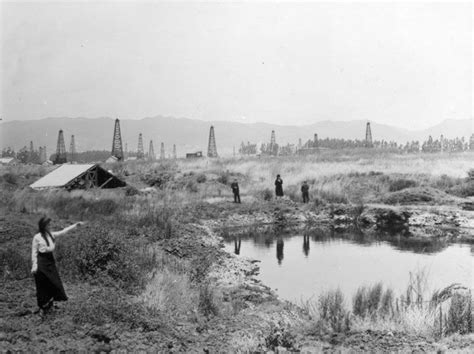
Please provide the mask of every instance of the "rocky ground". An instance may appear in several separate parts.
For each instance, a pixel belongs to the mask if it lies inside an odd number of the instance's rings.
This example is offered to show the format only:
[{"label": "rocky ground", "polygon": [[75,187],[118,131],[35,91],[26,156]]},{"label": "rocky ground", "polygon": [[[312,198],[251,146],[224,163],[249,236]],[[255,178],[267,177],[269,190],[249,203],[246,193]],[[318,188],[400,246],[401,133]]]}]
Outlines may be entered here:
[{"label": "rocky ground", "polygon": [[[158,325],[152,330],[140,327],[132,328],[122,323],[106,323],[100,326],[76,323],[74,317],[83,302],[89,300],[84,294],[93,293],[93,285],[64,283],[70,299],[44,318],[35,312],[35,290],[32,278],[10,279],[5,275],[0,288],[0,352],[82,350],[99,352],[156,351],[216,352],[221,351],[250,351],[353,352],[400,352],[443,351],[472,352],[474,348],[474,336],[454,336],[438,339],[387,331],[363,331],[340,334],[322,334],[316,331],[310,317],[298,307],[279,300],[271,290],[255,278],[258,268],[258,261],[243,259],[227,253],[222,249],[222,231],[232,232],[243,226],[274,225],[278,226],[325,225],[335,228],[343,228],[355,225],[367,231],[398,227],[409,232],[410,237],[442,237],[438,230],[451,230],[441,234],[455,240],[474,242],[474,212],[455,207],[405,206],[401,207],[380,205],[326,207],[316,210],[311,206],[303,205],[285,199],[270,203],[264,208],[252,208],[223,201],[215,201],[209,216],[199,224],[187,225],[182,237],[159,241],[157,246],[174,257],[192,261],[198,281],[210,281],[221,293],[221,314],[194,323],[157,317]],[[32,226],[25,215],[3,216],[0,233],[2,247],[7,244],[29,244],[15,237],[16,232],[31,234]]]}]

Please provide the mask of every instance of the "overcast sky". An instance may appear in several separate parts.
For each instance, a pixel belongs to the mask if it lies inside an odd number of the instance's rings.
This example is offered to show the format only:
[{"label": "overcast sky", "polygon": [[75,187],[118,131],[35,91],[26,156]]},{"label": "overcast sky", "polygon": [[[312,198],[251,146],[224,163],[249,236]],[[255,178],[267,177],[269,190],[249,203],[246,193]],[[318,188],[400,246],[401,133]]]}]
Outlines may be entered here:
[{"label": "overcast sky", "polygon": [[93,117],[106,116],[133,119],[162,115],[210,120],[257,121],[300,125],[322,120],[342,120],[365,119],[412,129],[428,127],[449,118],[464,119],[472,117],[472,7],[470,3],[314,3],[232,3],[139,3],[135,2],[17,3],[1,2],[1,79],[0,115],[6,120],[21,120],[63,116],[72,117]]}]

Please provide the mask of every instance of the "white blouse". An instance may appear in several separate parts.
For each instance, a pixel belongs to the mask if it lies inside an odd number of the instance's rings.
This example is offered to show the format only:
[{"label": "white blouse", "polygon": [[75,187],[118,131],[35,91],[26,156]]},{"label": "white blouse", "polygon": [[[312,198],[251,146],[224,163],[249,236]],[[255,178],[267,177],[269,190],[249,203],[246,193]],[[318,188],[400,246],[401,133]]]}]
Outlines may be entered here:
[{"label": "white blouse", "polygon": [[[46,236],[49,242],[49,247],[40,233],[34,235],[32,243],[32,272],[36,272],[38,267],[37,264],[37,259],[38,253],[42,253],[51,252],[55,250],[55,244],[51,237],[47,233]],[[51,232],[52,236],[55,238],[64,234],[75,227],[76,223],[60,231],[55,232]]]}]

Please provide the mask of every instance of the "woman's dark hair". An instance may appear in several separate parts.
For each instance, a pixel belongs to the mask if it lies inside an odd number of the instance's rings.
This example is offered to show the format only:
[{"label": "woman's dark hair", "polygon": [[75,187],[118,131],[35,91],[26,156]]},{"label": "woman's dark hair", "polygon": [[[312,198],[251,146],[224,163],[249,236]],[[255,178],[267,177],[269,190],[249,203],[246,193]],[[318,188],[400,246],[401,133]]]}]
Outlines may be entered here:
[{"label": "woman's dark hair", "polygon": [[277,174],[277,178],[281,177],[279,176],[281,175]]},{"label": "woman's dark hair", "polygon": [[47,227],[51,220],[52,219],[45,217],[43,217],[39,220],[38,225],[39,231],[41,235],[49,247],[49,241],[47,237],[46,236],[47,233],[54,242],[54,239],[50,232],[46,230]]}]

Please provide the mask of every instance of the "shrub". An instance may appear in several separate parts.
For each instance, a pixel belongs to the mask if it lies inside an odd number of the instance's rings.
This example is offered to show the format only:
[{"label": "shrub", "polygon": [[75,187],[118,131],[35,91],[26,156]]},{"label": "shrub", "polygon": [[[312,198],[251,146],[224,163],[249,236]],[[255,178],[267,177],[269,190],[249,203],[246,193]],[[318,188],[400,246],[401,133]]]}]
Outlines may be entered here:
[{"label": "shrub", "polygon": [[8,172],[2,175],[2,179],[7,183],[13,185],[18,185],[18,176],[12,173]]},{"label": "shrub", "polygon": [[266,336],[265,340],[265,344],[268,349],[274,351],[278,347],[283,347],[290,350],[297,350],[296,345],[297,342],[294,333],[284,327],[272,325],[270,331],[270,333]]},{"label": "shrub", "polygon": [[192,193],[197,193],[199,190],[198,186],[196,182],[192,180],[190,180],[186,185],[187,192],[188,191]]},{"label": "shrub", "polygon": [[219,314],[219,309],[216,303],[216,298],[214,289],[208,283],[204,283],[206,284],[201,285],[199,293],[199,304],[198,306],[201,313],[206,317],[215,316]]},{"label": "shrub", "polygon": [[202,173],[198,175],[197,174],[196,181],[199,183],[205,183],[207,179],[205,174]]},{"label": "shrub", "polygon": [[401,178],[399,179],[391,180],[389,184],[389,190],[390,192],[394,192],[402,190],[408,188],[415,187],[419,184],[416,181],[408,179]]},{"label": "shrub", "polygon": [[448,311],[447,324],[447,333],[453,333],[466,334],[472,331],[472,313],[471,304],[472,300],[469,293],[455,293],[452,298],[450,306]]},{"label": "shrub", "polygon": [[265,201],[269,201],[272,200],[273,196],[273,192],[269,189],[267,188],[265,189],[259,193],[259,197]]},{"label": "shrub", "polygon": [[137,302],[133,302],[127,298],[127,295],[117,288],[112,288],[102,287],[89,292],[79,292],[77,301],[71,301],[70,307],[74,323],[82,324],[89,323],[99,326],[108,323],[112,323],[121,322],[133,328],[141,328],[146,331],[151,331],[159,329],[163,324],[158,316],[150,311],[143,303]]},{"label": "shrub", "polygon": [[125,195],[128,196],[134,196],[138,194],[140,194],[139,193],[138,189],[132,186],[128,185],[125,189]]},{"label": "shrub", "polygon": [[30,276],[29,259],[26,255],[21,254],[18,250],[12,247],[9,247],[3,250],[0,250],[0,278],[7,279],[5,278],[22,279],[26,278]]},{"label": "shrub", "polygon": [[153,240],[156,241],[162,239],[168,239],[174,237],[178,225],[176,220],[176,216],[178,212],[177,208],[169,205],[165,205],[161,206],[157,206],[147,209],[134,218],[127,220],[127,224],[133,223],[133,229],[144,227],[150,227],[152,230]]},{"label": "shrub", "polygon": [[467,173],[469,179],[474,180],[474,169],[470,169]]},{"label": "shrub", "polygon": [[474,196],[474,180],[469,180],[469,181],[459,184],[447,190],[446,192],[454,195],[460,197],[467,197]]},{"label": "shrub", "polygon": [[126,240],[125,235],[120,235],[115,231],[111,231],[104,226],[94,225],[92,227],[84,228],[83,234],[77,237],[68,237],[58,244],[56,254],[61,271],[72,279],[99,280],[105,282],[117,283],[123,287],[130,289],[143,284],[145,275],[140,272],[139,263],[134,256],[133,247]]},{"label": "shrub", "polygon": [[171,181],[173,180],[173,175],[170,173],[166,171],[154,171],[153,173],[149,173],[141,177],[141,180],[151,187],[156,187],[162,189]]},{"label": "shrub", "polygon": [[226,185],[228,184],[229,177],[227,173],[222,173],[217,179],[218,182],[223,184]]}]

